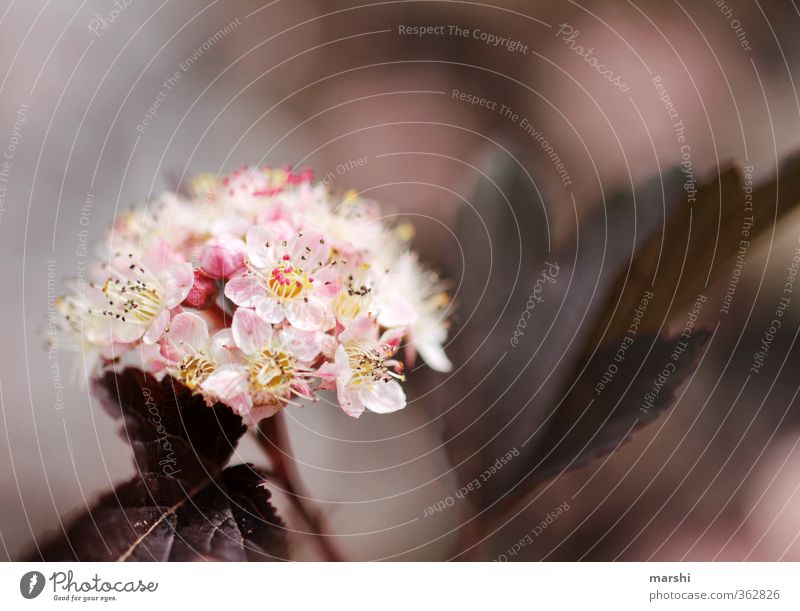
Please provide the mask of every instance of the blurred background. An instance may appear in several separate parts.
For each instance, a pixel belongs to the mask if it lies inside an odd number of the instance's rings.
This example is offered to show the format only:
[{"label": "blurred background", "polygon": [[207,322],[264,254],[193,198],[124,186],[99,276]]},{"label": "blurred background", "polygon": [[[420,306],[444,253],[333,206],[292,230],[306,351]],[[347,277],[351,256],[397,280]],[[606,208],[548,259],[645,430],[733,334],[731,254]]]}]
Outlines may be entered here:
[{"label": "blurred background", "polygon": [[[46,353],[41,329],[53,300],[119,211],[203,172],[225,173],[247,163],[309,167],[334,190],[354,189],[386,203],[417,226],[416,248],[437,266],[456,248],[452,227],[494,170],[498,152],[513,154],[519,172],[531,177],[530,206],[547,210],[548,251],[574,238],[581,218],[602,208],[609,194],[649,179],[686,160],[699,182],[730,162],[751,167],[756,182],[774,175],[779,160],[800,147],[800,105],[795,82],[800,64],[800,13],[794,1],[659,2],[655,0],[558,2],[520,1],[222,1],[144,3],[137,0],[57,2],[0,1],[0,275],[0,338],[0,558],[17,559],[33,540],[87,506],[102,491],[134,474],[130,453],[113,423],[82,386],[68,383],[71,355]],[[503,523],[470,552],[475,559],[622,560],[800,560],[800,443],[796,338],[800,305],[793,303],[763,371],[744,388],[740,385],[775,309],[800,233],[800,220],[791,217],[748,250],[734,306],[674,408],[613,455],[551,481],[516,515]],[[307,491],[348,559],[446,560],[452,557],[466,527],[466,502],[425,517],[425,509],[454,494],[461,486],[442,441],[447,434],[438,415],[449,407],[413,398],[407,409],[390,417],[347,418],[339,410],[317,405],[289,411],[293,448]],[[537,525],[564,503],[569,506],[528,544],[509,553]],[[291,545],[298,560],[319,558],[314,544],[298,534]],[[263,462],[255,442],[245,441],[236,460]],[[727,278],[708,291],[719,296],[728,288]],[[471,279],[469,269],[453,288]]]}]

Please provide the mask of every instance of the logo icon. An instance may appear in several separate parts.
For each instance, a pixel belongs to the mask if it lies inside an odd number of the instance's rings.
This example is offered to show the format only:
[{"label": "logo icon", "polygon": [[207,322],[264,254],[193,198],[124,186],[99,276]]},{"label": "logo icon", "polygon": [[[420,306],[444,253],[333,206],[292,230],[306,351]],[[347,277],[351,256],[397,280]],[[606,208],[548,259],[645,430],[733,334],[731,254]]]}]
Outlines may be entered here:
[{"label": "logo icon", "polygon": [[23,575],[20,581],[20,591],[23,597],[27,599],[32,599],[37,597],[43,591],[45,584],[45,578],[43,574],[37,571],[30,571]]}]

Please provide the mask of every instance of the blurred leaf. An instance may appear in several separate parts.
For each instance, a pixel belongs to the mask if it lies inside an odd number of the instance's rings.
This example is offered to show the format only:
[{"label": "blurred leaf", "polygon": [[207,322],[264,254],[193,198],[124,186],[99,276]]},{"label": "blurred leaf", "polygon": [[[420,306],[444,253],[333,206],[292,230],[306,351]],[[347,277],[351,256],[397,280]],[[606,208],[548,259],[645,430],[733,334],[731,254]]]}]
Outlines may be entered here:
[{"label": "blurred leaf", "polygon": [[207,480],[187,491],[180,480],[157,473],[146,472],[102,497],[97,505],[75,520],[71,526],[29,556],[28,561],[244,561],[287,559],[286,530],[270,501],[271,493],[263,487],[264,476],[249,465],[239,465],[224,470],[218,479]]},{"label": "blurred leaf", "polygon": [[[777,176],[753,190],[753,211],[746,211],[744,186],[741,170],[734,168],[723,170],[712,182],[700,187],[694,203],[681,205],[671,217],[664,234],[654,233],[637,255],[630,275],[618,277],[613,295],[620,295],[618,307],[610,302],[605,315],[598,325],[589,345],[597,345],[603,335],[614,338],[623,334],[633,311],[638,303],[644,290],[651,290],[654,294],[643,330],[657,332],[664,322],[681,316],[683,309],[730,269],[729,265],[736,255],[742,239],[753,243],[760,236],[773,230],[777,223],[800,202],[800,155],[795,155],[784,161]],[[742,234],[746,217],[752,217],[752,224],[748,229],[749,235]]]},{"label": "blurred leaf", "polygon": [[121,433],[131,444],[137,469],[144,473],[160,473],[190,483],[197,482],[216,475],[230,458],[239,439],[247,431],[240,417],[225,405],[219,403],[209,409],[202,398],[167,376],[160,382],[151,376],[135,368],[128,368],[119,373],[109,371],[96,382],[95,393],[111,414],[124,419]]},{"label": "blurred leaf", "polygon": [[[543,440],[560,439],[567,419],[583,413],[575,407],[594,384],[589,368],[583,378],[575,374],[587,361],[586,342],[611,295],[617,278],[628,273],[632,257],[643,240],[663,226],[666,215],[678,201],[682,182],[678,168],[645,184],[613,195],[604,204],[579,220],[575,238],[548,252],[542,242],[547,233],[544,213],[530,213],[543,207],[529,183],[514,177],[513,163],[507,162],[496,176],[507,176],[494,187],[487,181],[470,200],[477,209],[465,209],[457,227],[469,283],[458,299],[462,320],[450,349],[461,368],[445,383],[441,383],[423,398],[445,411],[447,445],[465,483],[490,470],[491,474],[471,498],[484,510],[513,489],[515,497],[528,491],[520,483],[536,480],[560,464],[583,463],[583,457],[601,451],[623,426],[639,405],[612,409],[618,399],[610,388],[590,418],[574,420],[570,443],[558,448],[541,446]],[[656,343],[651,365],[659,364],[669,340],[651,338]],[[520,452],[500,469],[491,468],[510,451]],[[542,273],[559,266],[555,282],[542,281]],[[649,368],[644,368],[632,382],[646,385]],[[578,439],[592,439],[587,448],[575,445]],[[606,433],[599,434],[596,426],[606,420]],[[689,367],[675,375],[678,382],[684,379]],[[530,310],[532,294],[542,299]],[[604,355],[599,355],[591,367],[599,367]]]},{"label": "blurred leaf", "polygon": [[[591,360],[563,403],[556,409],[548,426],[542,434],[533,436],[532,442],[536,450],[535,480],[543,480],[567,470],[577,468],[614,450],[639,428],[655,419],[674,402],[677,390],[694,370],[710,334],[705,330],[684,337],[680,336],[670,339],[658,336],[638,337],[627,350],[623,362],[616,361],[617,347],[600,351]],[[619,366],[608,382],[599,387],[611,364]]]}]

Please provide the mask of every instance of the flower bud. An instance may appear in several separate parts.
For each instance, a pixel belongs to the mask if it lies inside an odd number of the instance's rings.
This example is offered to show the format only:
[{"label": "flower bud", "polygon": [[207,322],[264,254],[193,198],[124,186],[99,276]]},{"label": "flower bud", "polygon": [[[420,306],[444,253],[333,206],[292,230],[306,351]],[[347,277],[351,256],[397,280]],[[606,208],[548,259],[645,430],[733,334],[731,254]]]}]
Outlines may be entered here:
[{"label": "flower bud", "polygon": [[226,279],[230,277],[237,271],[243,267],[246,254],[246,246],[242,240],[224,236],[210,240],[201,254],[201,265],[204,272],[213,278]]}]

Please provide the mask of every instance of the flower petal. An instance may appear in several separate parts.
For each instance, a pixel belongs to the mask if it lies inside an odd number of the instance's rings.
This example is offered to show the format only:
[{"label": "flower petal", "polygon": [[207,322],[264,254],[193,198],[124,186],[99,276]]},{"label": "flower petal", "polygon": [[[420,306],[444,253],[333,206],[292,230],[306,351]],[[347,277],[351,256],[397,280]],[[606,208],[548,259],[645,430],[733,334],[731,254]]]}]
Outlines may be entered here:
[{"label": "flower petal", "polygon": [[358,394],[346,386],[340,384],[337,388],[337,395],[341,409],[349,416],[357,418],[364,412],[365,407],[360,399]]},{"label": "flower petal", "polygon": [[285,315],[290,324],[304,331],[316,331],[325,329],[327,319],[326,312],[324,305],[314,300],[306,301],[299,299],[297,300],[288,302],[284,306]]},{"label": "flower petal", "polygon": [[166,330],[170,320],[170,310],[164,309],[153,321],[144,334],[141,340],[146,344],[153,344],[161,338]]},{"label": "flower petal", "polygon": [[180,361],[185,355],[196,353],[206,348],[209,338],[209,334],[206,321],[198,315],[190,312],[183,312],[176,315],[171,321],[167,330],[166,330],[161,352],[164,357],[173,361]]},{"label": "flower petal", "polygon": [[191,263],[179,263],[171,263],[162,280],[165,288],[165,296],[164,300],[167,307],[172,308],[176,306],[186,299],[194,283],[194,272]]},{"label": "flower petal", "polygon": [[254,307],[258,297],[264,296],[264,290],[262,286],[254,275],[249,273],[244,273],[229,280],[225,286],[224,293],[235,305],[246,307]]},{"label": "flower petal", "polygon": [[448,358],[442,346],[438,342],[422,341],[415,341],[413,344],[423,359],[430,368],[436,371],[446,373],[451,371],[453,367],[452,363]]},{"label": "flower petal", "polygon": [[406,399],[405,394],[400,384],[396,380],[391,380],[387,382],[378,382],[365,389],[359,389],[358,393],[358,397],[367,409],[376,413],[385,414],[400,410],[406,406]]},{"label": "flower petal", "polygon": [[252,406],[252,400],[248,391],[247,368],[241,365],[225,365],[216,369],[200,386],[203,391],[228,405],[241,416],[247,414]]},{"label": "flower petal", "polygon": [[321,350],[323,333],[318,331],[304,331],[290,325],[280,332],[281,343],[301,361],[310,362],[314,360],[319,354]]},{"label": "flower petal", "polygon": [[275,299],[268,295],[263,295],[254,299],[254,304],[259,315],[270,323],[277,324],[283,321],[285,317],[284,307]]},{"label": "flower petal", "polygon": [[246,235],[246,242],[247,256],[250,263],[259,268],[265,269],[270,268],[276,263],[279,257],[276,246],[277,237],[272,229],[265,225],[257,225],[249,229]]},{"label": "flower petal", "polygon": [[256,311],[245,308],[238,308],[233,317],[232,328],[233,337],[236,344],[245,354],[250,355],[254,354],[261,350],[271,342],[273,333],[272,330],[272,325],[259,315]]}]

